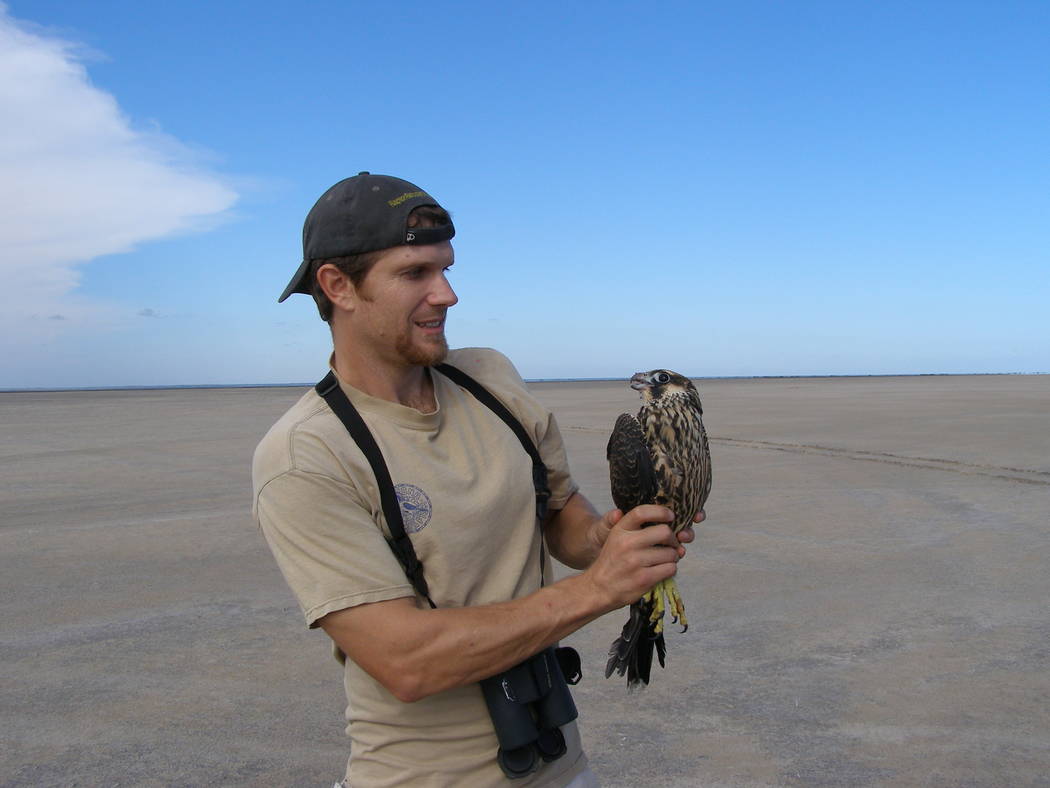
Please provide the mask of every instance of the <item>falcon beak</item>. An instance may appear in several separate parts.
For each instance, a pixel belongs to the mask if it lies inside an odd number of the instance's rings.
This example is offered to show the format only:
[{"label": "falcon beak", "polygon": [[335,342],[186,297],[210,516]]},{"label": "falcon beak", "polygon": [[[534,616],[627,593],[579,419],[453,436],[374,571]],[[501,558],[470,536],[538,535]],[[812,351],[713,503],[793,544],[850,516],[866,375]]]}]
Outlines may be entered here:
[{"label": "falcon beak", "polygon": [[648,374],[639,372],[632,376],[630,386],[632,389],[640,391],[651,387],[651,380]]}]

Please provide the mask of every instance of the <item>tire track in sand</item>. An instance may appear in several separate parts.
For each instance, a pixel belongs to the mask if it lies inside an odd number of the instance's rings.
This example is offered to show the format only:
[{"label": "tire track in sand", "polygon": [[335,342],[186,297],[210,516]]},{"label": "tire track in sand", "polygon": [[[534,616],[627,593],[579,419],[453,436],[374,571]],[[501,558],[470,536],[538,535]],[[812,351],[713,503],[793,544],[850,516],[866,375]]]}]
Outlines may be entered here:
[{"label": "tire track in sand", "polygon": [[[884,452],[828,447],[814,444],[788,443],[717,436],[708,436],[712,444],[763,451],[775,451],[832,457],[842,459],[880,463],[936,470],[967,475],[978,475],[1021,483],[1050,486],[1050,472],[1024,468],[964,462],[939,458],[915,457]],[[572,431],[610,434],[608,429],[579,426],[564,426],[564,430]]]}]

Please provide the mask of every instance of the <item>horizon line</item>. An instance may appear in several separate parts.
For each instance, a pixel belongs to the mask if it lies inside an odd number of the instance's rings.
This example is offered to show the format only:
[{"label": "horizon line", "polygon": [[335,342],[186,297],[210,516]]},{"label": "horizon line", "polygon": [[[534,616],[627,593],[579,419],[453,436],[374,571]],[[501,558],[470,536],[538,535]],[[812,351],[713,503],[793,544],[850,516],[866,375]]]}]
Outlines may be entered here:
[{"label": "horizon line", "polygon": [[[198,389],[281,388],[311,388],[315,383],[297,382],[283,383],[245,383],[189,384],[123,385],[37,387],[0,387],[0,394],[13,393],[43,393],[85,391],[138,391]],[[1050,372],[995,372],[857,373],[797,374],[762,375],[713,375],[701,376],[687,375],[692,380],[742,380],[787,379],[851,378],[922,377],[1021,376],[1049,375]],[[526,383],[614,382],[627,381],[631,377],[545,377],[524,379]]]}]

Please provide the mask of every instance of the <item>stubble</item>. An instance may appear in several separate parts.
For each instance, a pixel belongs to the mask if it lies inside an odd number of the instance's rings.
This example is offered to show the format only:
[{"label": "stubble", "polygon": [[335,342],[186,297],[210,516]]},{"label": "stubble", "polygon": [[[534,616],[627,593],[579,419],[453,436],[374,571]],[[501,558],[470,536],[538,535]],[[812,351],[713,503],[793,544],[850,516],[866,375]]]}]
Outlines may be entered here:
[{"label": "stubble", "polygon": [[395,347],[400,357],[411,365],[432,366],[444,361],[448,353],[447,339],[443,333],[438,337],[430,338],[422,342],[412,342],[411,329],[398,337]]}]

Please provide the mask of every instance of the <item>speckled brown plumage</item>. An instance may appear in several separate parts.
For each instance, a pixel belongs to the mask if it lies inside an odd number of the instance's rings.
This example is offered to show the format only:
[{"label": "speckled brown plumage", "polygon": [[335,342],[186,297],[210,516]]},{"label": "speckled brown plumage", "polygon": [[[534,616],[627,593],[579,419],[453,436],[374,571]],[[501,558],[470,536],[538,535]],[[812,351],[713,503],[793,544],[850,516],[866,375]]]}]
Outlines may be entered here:
[{"label": "speckled brown plumage", "polygon": [[[624,413],[618,418],[607,447],[613,501],[624,513],[641,504],[655,503],[667,506],[675,513],[674,533],[690,525],[696,513],[703,508],[711,489],[712,479],[709,445],[702,421],[702,405],[696,388],[687,378],[672,371],[659,369],[633,376],[630,385],[641,393],[643,401],[637,417]],[[630,617],[620,636],[612,645],[606,669],[606,678],[614,672],[627,676],[629,688],[649,684],[654,648],[662,667],[666,651],[663,635],[664,598],[669,604],[673,618],[688,626],[675,582],[673,577],[648,592],[630,607]]]}]

